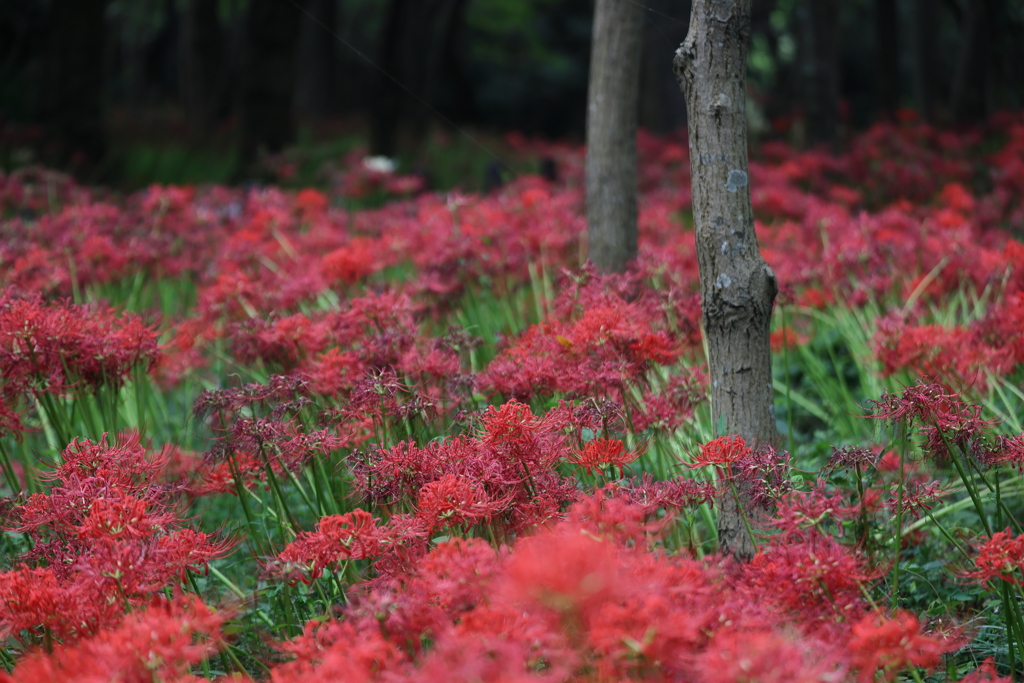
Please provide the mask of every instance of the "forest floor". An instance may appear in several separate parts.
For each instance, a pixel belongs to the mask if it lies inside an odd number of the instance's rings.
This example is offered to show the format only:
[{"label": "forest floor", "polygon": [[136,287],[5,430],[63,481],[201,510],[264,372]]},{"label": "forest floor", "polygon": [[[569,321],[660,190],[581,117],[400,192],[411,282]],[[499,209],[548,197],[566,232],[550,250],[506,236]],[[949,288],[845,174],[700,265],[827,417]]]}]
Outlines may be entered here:
[{"label": "forest floor", "polygon": [[[510,135],[499,142],[513,168],[489,194],[475,193],[486,158],[460,148],[429,172],[390,168],[351,144],[268,160],[274,183],[158,185],[132,192],[84,186],[41,166],[0,173],[0,513],[5,531],[0,540],[0,681],[190,680],[357,681],[750,681],[1005,680],[1024,672],[1024,479],[1024,115],[1004,114],[975,130],[952,132],[911,120],[873,126],[834,156],[766,141],[751,152],[751,189],[760,248],[780,280],[772,338],[779,442],[759,450],[717,430],[710,417],[686,142],[640,135],[640,257],[630,273],[604,277],[581,263],[585,237],[582,148]],[[746,511],[759,553],[743,565],[717,553],[716,509],[740,487],[752,492],[757,506]],[[557,178],[529,175],[544,159]],[[435,159],[454,143],[438,138]]]}]

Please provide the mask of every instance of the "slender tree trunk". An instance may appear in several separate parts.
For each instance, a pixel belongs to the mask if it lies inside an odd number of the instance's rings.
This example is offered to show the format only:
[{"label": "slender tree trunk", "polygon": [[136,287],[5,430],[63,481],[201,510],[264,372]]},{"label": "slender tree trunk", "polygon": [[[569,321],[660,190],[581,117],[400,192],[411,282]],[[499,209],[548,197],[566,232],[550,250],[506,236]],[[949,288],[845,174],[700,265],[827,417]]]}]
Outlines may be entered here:
[{"label": "slender tree trunk", "polygon": [[[437,87],[443,63],[447,58],[448,46],[458,36],[467,4],[464,0],[441,0],[435,3],[421,5],[428,12],[422,24],[424,38],[416,50],[418,66],[414,74],[414,80],[419,83],[418,94],[422,101],[434,105],[437,101]],[[434,113],[427,106],[419,105],[414,110],[412,133],[417,146],[426,139]],[[436,23],[437,27],[432,27],[432,23]]]},{"label": "slender tree trunk", "polygon": [[599,270],[607,272],[621,271],[637,254],[637,196],[636,137],[639,99],[641,11],[635,4],[618,0],[596,0],[589,79],[587,119],[586,185],[589,257]]},{"label": "slender tree trunk", "polygon": [[936,113],[936,104],[942,99],[939,73],[940,67],[936,38],[937,34],[936,13],[941,10],[936,6],[935,0],[912,0],[911,11],[911,48],[913,52],[912,71],[913,95],[918,109],[925,120],[934,120]]},{"label": "slender tree trunk", "polygon": [[875,0],[875,13],[877,48],[876,52],[877,60],[876,72],[877,82],[877,108],[885,116],[891,116],[899,106],[899,80],[900,74],[899,65],[898,22],[896,0]]},{"label": "slender tree trunk", "polygon": [[406,32],[405,28],[410,12],[414,9],[410,0],[390,0],[379,43],[379,63],[383,71],[379,74],[375,96],[372,103],[371,111],[370,154],[393,157],[397,150],[398,129],[401,121],[401,92],[392,78],[403,80],[401,72],[403,37]]},{"label": "slender tree trunk", "polygon": [[[713,422],[727,434],[739,434],[753,449],[774,443],[776,436],[769,337],[771,312],[777,289],[776,276],[758,251],[749,191],[745,102],[746,61],[750,31],[751,0],[693,0],[688,37],[675,54],[674,69],[687,101],[694,218],[700,275],[704,331],[708,342]],[[740,482],[738,500],[727,491],[718,514],[720,550],[745,560],[753,555],[756,546],[746,529],[744,514],[755,528],[762,511],[750,509],[745,487]]]},{"label": "slender tree trunk", "polygon": [[219,93],[224,81],[222,67],[224,57],[223,38],[218,9],[219,0],[188,0],[185,6],[182,39],[182,94],[186,112],[195,130],[203,136],[210,134],[214,125],[219,106]]},{"label": "slender tree trunk", "polygon": [[834,146],[838,142],[839,122],[839,31],[840,5],[838,0],[800,0],[797,8],[800,26],[801,49],[800,64],[802,71],[804,113],[806,118],[806,130],[807,142],[812,145],[825,144]]},{"label": "slender tree trunk", "polygon": [[444,75],[444,81],[449,85],[450,111],[451,118],[459,122],[471,119],[474,109],[474,98],[473,85],[466,73],[464,63],[464,47],[462,43],[462,36],[464,31],[466,14],[471,0],[455,0],[456,5],[451,15],[451,20],[445,31],[442,47],[441,70]]},{"label": "slender tree trunk", "polygon": [[271,153],[279,151],[295,140],[295,127],[292,109],[294,88],[296,48],[301,10],[288,0],[251,0],[246,25],[246,50],[241,89],[242,137],[242,168],[256,160],[261,151]]},{"label": "slender tree trunk", "polygon": [[335,105],[337,58],[335,47],[337,42],[333,34],[337,24],[336,0],[306,0],[308,14],[302,15],[297,60],[299,65],[296,78],[296,109],[304,116],[325,116],[333,110]]},{"label": "slender tree trunk", "polygon": [[993,29],[987,0],[968,0],[965,7],[962,43],[953,83],[951,98],[951,111],[954,120],[958,122],[974,122],[982,120],[989,112],[990,93],[989,88],[989,45],[993,38]]},{"label": "slender tree trunk", "polygon": [[105,20],[106,0],[52,0],[47,19],[47,41],[45,61],[45,83],[42,101],[43,117],[57,146],[57,161],[62,164],[70,162],[79,169],[97,164],[106,153],[106,138],[103,123]]}]

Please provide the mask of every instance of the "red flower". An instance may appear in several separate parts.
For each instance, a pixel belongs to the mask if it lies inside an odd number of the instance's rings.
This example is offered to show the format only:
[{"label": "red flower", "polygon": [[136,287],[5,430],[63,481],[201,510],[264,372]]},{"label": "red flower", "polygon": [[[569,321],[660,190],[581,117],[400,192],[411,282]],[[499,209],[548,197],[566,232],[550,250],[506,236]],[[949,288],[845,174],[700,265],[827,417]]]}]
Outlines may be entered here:
[{"label": "red flower", "polygon": [[745,440],[740,436],[734,435],[720,437],[700,446],[700,456],[695,457],[689,465],[690,468],[695,469],[711,465],[720,467],[729,465],[750,454],[752,450],[747,447]]},{"label": "red flower", "polygon": [[575,452],[568,457],[570,461],[583,467],[589,475],[595,470],[599,470],[605,466],[619,469],[623,476],[625,476],[625,466],[639,458],[641,451],[630,452],[625,450],[624,445],[621,440],[613,439],[597,438],[586,443],[582,452]]},{"label": "red flower", "polygon": [[993,658],[989,657],[977,669],[961,679],[960,683],[1011,683],[1013,677],[1009,676],[1003,677],[999,676]]},{"label": "red flower", "polygon": [[[853,666],[860,671],[859,680],[864,683],[871,683],[879,680],[894,681],[899,672],[909,667],[930,669],[940,663],[942,654],[952,649],[950,643],[945,643],[934,637],[920,634],[918,617],[906,612],[898,612],[892,619],[876,614],[868,615],[853,627],[849,648],[851,653]],[[881,672],[881,679],[876,677],[876,672]]]},{"label": "red flower", "polygon": [[1013,537],[1008,527],[1006,530],[993,534],[991,538],[980,545],[975,560],[975,570],[962,573],[965,577],[982,582],[998,579],[1014,584],[1024,586],[1024,536]]},{"label": "red flower", "polygon": [[827,656],[811,647],[808,643],[791,640],[778,633],[768,630],[753,631],[736,628],[727,628],[716,634],[707,648],[697,659],[698,680],[707,683],[818,683],[831,680],[840,680]]},{"label": "red flower", "polygon": [[147,610],[129,615],[119,627],[104,631],[73,646],[60,648],[51,654],[39,650],[20,658],[12,674],[0,673],[0,683],[32,682],[37,683],[91,683],[95,681],[186,681],[191,668],[216,652],[220,645],[220,629],[228,615],[212,610],[190,594],[170,601],[162,597],[154,598]]},{"label": "red flower", "polygon": [[376,557],[381,551],[380,544],[381,534],[372,515],[364,510],[358,509],[342,515],[331,515],[320,519],[314,532],[303,532],[279,554],[274,565],[275,572],[288,574],[288,568],[302,567],[312,579],[318,578],[327,568],[352,559],[358,560]]},{"label": "red flower", "polygon": [[438,480],[424,485],[420,491],[417,507],[419,517],[426,523],[428,530],[453,527],[488,519],[492,515],[504,508],[507,502],[492,501],[479,483],[467,477],[463,477],[452,474],[445,474]]}]

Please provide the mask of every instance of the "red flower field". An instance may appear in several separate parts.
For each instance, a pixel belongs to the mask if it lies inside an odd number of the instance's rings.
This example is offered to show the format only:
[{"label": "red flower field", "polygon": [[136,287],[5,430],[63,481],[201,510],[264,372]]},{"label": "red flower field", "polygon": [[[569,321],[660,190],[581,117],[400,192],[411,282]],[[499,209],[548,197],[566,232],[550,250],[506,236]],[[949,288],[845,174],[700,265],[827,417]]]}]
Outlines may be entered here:
[{"label": "red flower field", "polygon": [[[125,197],[39,167],[0,175],[0,518],[0,664],[2,681],[608,681],[1016,681],[1024,660],[1024,116],[1004,113],[977,130],[949,132],[915,121],[875,125],[838,157],[767,143],[751,152],[751,188],[760,248],[781,282],[773,335],[778,443],[758,450],[711,424],[685,141],[640,135],[640,257],[630,273],[604,277],[579,259],[585,249],[582,149],[521,141],[522,152],[556,159],[560,181],[523,176],[493,194],[422,193],[415,179],[367,170],[354,155],[333,191],[156,186]],[[743,513],[759,551],[748,564],[719,555],[715,512],[741,489],[753,502]],[[390,198],[378,208],[353,208],[369,192]]]}]

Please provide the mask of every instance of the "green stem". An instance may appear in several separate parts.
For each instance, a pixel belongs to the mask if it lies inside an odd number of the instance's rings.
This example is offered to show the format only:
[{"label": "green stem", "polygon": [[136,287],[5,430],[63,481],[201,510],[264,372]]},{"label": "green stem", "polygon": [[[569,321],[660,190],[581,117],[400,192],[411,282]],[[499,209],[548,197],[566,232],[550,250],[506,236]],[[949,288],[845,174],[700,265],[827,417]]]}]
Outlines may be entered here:
[{"label": "green stem", "polygon": [[899,486],[898,505],[896,513],[896,523],[897,529],[894,541],[895,546],[894,553],[893,582],[893,607],[898,609],[900,588],[899,580],[900,568],[900,556],[902,544],[902,517],[905,483],[905,471],[906,439],[901,439],[900,479]]}]

